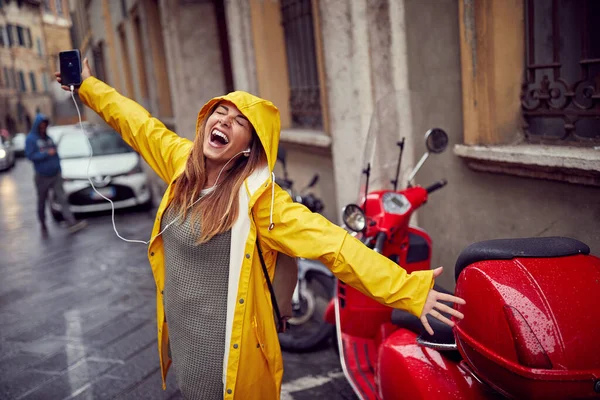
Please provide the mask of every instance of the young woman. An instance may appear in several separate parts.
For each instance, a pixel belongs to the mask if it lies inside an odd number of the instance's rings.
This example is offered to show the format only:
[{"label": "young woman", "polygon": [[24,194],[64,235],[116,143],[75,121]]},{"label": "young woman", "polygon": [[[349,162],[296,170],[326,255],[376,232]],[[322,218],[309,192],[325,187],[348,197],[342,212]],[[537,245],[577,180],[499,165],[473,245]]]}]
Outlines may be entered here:
[{"label": "young woman", "polygon": [[420,317],[427,329],[432,332],[425,316],[430,314],[448,324],[454,324],[437,311],[445,311],[460,319],[463,315],[438,301],[464,302],[460,299],[433,291],[433,279],[441,274],[443,268],[409,274],[393,262],[369,249],[341,228],[293,201],[287,193],[275,184],[273,170],[276,160],[280,129],[279,111],[272,103],[244,92],[234,92],[211,100],[202,107],[198,115],[195,140],[191,141],[177,136],[135,102],[120,95],[112,88],[92,76],[87,60],[85,60],[79,92],[82,101],[96,112],[124,138],[169,185],[159,206],[148,250],[157,290],[158,347],[164,388],[167,371],[173,361],[178,384],[186,399],[278,399],[280,394],[283,366],[270,296],[261,266],[257,243],[261,248],[268,271],[272,279],[278,253],[320,260],[341,280],[386,305],[405,309]]}]

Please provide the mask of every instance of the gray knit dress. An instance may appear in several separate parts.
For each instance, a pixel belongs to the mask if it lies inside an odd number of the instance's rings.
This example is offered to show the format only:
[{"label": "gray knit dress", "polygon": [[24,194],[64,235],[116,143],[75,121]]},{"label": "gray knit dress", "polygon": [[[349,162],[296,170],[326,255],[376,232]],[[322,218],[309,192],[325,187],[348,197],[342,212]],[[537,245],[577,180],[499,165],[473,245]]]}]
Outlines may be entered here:
[{"label": "gray knit dress", "polygon": [[[227,304],[231,235],[231,231],[215,236],[209,241],[200,245],[195,244],[197,236],[192,235],[190,212],[185,219],[177,221],[163,233],[166,275],[164,297],[166,317],[169,329],[170,347],[174,368],[179,388],[186,400],[210,400],[223,399],[223,362],[225,346]],[[178,216],[170,206],[164,215],[161,225],[161,230]],[[194,231],[199,233],[199,225]]]}]

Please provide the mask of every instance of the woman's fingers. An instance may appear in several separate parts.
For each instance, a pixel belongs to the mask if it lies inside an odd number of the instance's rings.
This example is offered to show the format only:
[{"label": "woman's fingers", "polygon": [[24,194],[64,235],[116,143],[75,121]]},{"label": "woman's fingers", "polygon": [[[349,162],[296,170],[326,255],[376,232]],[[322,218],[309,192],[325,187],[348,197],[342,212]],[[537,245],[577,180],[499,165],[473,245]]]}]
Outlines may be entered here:
[{"label": "woman's fingers", "polygon": [[461,298],[451,295],[443,293],[438,293],[437,299],[445,301],[463,305],[466,304],[465,300]]},{"label": "woman's fingers", "polygon": [[460,312],[442,303],[439,302],[438,301],[434,307],[440,311],[451,315],[459,319],[463,319],[464,315]]},{"label": "woman's fingers", "polygon": [[434,279],[438,277],[442,274],[443,270],[443,267],[439,267],[433,270],[433,275]]},{"label": "woman's fingers", "polygon": [[420,319],[422,324],[426,330],[430,335],[434,335],[434,332],[429,323],[426,317],[426,313],[425,315],[424,313]]},{"label": "woman's fingers", "polygon": [[447,325],[451,327],[454,327],[455,323],[443,315],[439,312],[435,310],[431,310],[430,313],[431,315],[440,321]]}]

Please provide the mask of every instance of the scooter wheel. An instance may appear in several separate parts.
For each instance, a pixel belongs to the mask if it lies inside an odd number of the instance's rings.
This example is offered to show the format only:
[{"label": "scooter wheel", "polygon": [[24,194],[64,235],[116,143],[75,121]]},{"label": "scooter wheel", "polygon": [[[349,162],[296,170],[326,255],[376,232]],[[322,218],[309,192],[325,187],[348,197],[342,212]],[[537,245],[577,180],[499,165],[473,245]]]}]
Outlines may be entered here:
[{"label": "scooter wheel", "polygon": [[[321,346],[328,341],[335,331],[335,327],[327,323],[324,319],[324,315],[329,302],[334,294],[334,278],[330,277],[318,272],[313,272],[306,275],[306,293],[302,293],[301,308],[290,322],[289,329],[284,333],[279,333],[279,338],[280,344],[283,350],[291,352],[306,352],[314,350]],[[294,320],[303,321],[302,323],[293,324]],[[310,315],[306,316],[307,311]]]}]

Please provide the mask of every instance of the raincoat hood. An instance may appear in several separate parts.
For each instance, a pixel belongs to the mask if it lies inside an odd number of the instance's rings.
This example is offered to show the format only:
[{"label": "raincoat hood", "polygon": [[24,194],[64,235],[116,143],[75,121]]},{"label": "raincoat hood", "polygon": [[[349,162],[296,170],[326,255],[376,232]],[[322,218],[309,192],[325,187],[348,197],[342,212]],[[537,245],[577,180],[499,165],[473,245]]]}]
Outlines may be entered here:
[{"label": "raincoat hood", "polygon": [[38,113],[35,118],[34,122],[30,131],[30,133],[39,136],[39,127],[41,123],[45,121],[49,123],[49,118],[45,115],[41,113]]},{"label": "raincoat hood", "polygon": [[232,102],[250,122],[254,128],[266,154],[268,164],[270,173],[272,172],[276,163],[281,124],[279,111],[273,103],[243,91],[235,91],[223,96],[216,97],[207,102],[201,109],[198,115],[196,127],[196,133],[198,133],[203,121],[209,116],[209,114],[220,101],[227,101]]}]

